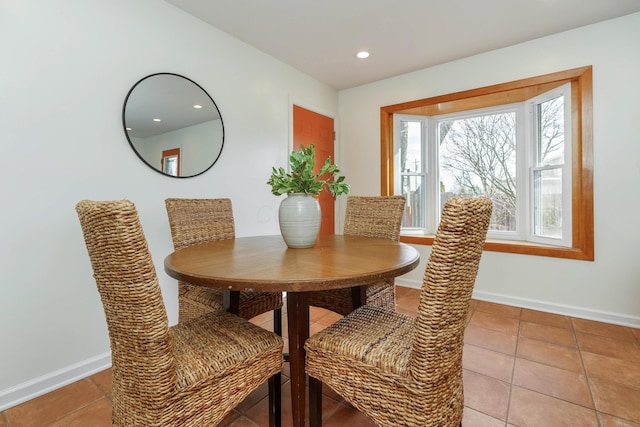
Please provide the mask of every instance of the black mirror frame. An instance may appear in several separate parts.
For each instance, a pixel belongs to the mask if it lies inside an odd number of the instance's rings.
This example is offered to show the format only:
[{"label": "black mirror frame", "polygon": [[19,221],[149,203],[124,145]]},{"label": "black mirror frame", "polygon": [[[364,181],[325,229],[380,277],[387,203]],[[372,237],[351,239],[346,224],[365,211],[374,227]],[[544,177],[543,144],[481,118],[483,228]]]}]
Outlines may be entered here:
[{"label": "black mirror frame", "polygon": [[[221,155],[224,147],[225,137],[225,128],[221,113],[216,103],[206,90],[201,86],[190,78],[175,73],[161,72],[148,75],[138,80],[131,88],[128,92],[125,98],[122,109],[122,120],[123,130],[130,147],[141,161],[150,168],[160,174],[166,177],[179,179],[196,177],[208,171],[217,162]],[[222,140],[219,152],[216,157],[209,166],[197,174],[185,176],[176,176],[168,174],[150,164],[138,151],[133,144],[127,131],[126,118],[126,111],[127,103],[132,93],[138,85],[147,79],[158,75],[168,75],[178,77],[187,80],[199,88],[211,101],[213,105],[218,112],[220,119],[222,130]]]}]

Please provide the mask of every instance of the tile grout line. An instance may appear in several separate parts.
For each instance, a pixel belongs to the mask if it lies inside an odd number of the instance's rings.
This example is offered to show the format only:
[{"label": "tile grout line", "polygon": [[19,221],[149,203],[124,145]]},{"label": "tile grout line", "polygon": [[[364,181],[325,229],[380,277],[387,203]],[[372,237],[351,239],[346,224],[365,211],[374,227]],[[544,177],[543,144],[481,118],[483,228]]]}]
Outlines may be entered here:
[{"label": "tile grout line", "polygon": [[[473,308],[469,310],[468,317],[465,328],[469,325],[474,314],[478,311],[478,307],[477,300]],[[485,412],[481,410],[464,405],[463,401],[463,412],[465,407],[477,412],[483,414],[488,417],[498,420],[498,418],[496,418],[491,414]],[[478,375],[495,380],[505,382],[483,373],[472,371],[468,369],[466,371],[473,372]],[[505,415],[505,420],[499,420],[504,421],[505,427],[506,427],[508,423],[509,401],[508,399],[507,404],[507,412]],[[509,387],[511,387],[512,380],[509,384]],[[471,344],[464,344],[462,345],[473,345]],[[478,347],[484,349],[484,347]],[[500,354],[505,354],[504,352]],[[510,399],[510,392],[509,397]],[[516,343],[517,346],[517,340]],[[515,360],[514,363],[515,366]]]},{"label": "tile grout line", "polygon": [[[507,402],[507,412],[505,415],[505,420],[501,420],[493,415],[482,410],[470,407],[463,404],[463,411],[465,407],[489,417],[500,421],[504,421],[505,426],[509,425],[508,424],[509,400]],[[468,315],[467,327],[469,325],[473,316],[477,312],[488,313],[478,309],[478,304],[476,299],[475,308],[471,309]],[[472,372],[483,377],[502,382],[506,382],[486,374],[474,371],[467,369],[467,371]],[[509,388],[511,388],[512,381],[509,381]],[[478,347],[488,350],[493,351],[493,350],[482,347]],[[505,354],[507,353],[498,352],[498,353]],[[462,344],[465,345],[473,345],[471,344]],[[489,314],[495,314],[494,312]],[[509,393],[509,399],[510,397],[510,391]],[[487,329],[492,331],[492,329]],[[517,346],[517,339],[516,344]]]},{"label": "tile grout line", "polygon": [[518,318],[518,329],[516,333],[516,343],[513,356],[514,358],[509,386],[509,390],[507,402],[507,409],[505,417],[505,426],[509,424],[509,421],[511,410],[513,388],[515,375],[515,370],[518,357],[518,349],[520,340],[522,324],[522,308]]},{"label": "tile grout line", "polygon": [[103,397],[107,399],[108,401],[112,403],[110,396],[108,396],[102,388],[97,384],[93,378],[93,375],[90,376],[86,378],[102,393]]},{"label": "tile grout line", "polygon": [[[593,385],[592,378],[587,371],[583,356],[583,351],[577,338],[577,334],[574,325],[573,321],[575,318],[571,317],[572,330],[574,333],[574,337],[576,341],[576,346],[578,350],[580,359],[589,390],[593,405],[600,427],[605,427],[605,422],[602,418],[603,415],[607,415],[615,418],[631,422],[636,422],[621,417],[618,415],[612,413],[601,411],[598,409],[593,391]],[[579,331],[586,335],[603,336],[598,334],[585,331]],[[601,356],[613,358],[619,360],[627,360],[625,359],[621,359],[616,356],[611,356],[603,355]],[[617,384],[615,381],[610,381],[603,378],[599,379],[608,383]],[[639,341],[631,331],[635,342]],[[598,353],[588,352],[597,355],[601,355]]]},{"label": "tile grout line", "polygon": [[86,409],[95,404],[101,400],[104,399],[110,403],[108,404],[112,407],[113,403],[111,400],[90,376],[84,379],[87,380],[97,388],[101,392],[102,396],[92,401],[88,402],[80,406],[73,409],[47,424],[48,425],[52,425],[58,423],[63,420],[67,417],[78,412]]},{"label": "tile grout line", "polygon": [[593,409],[595,412],[596,418],[600,427],[603,427],[604,425],[600,412],[597,407],[595,399],[593,393],[593,389],[591,379],[587,371],[583,356],[583,352],[581,348],[579,340],[578,340],[575,328],[574,319],[573,317],[570,317],[570,322],[572,334],[578,353],[585,378],[587,382],[588,389],[592,404],[593,404]]},{"label": "tile grout line", "polygon": [[[580,348],[573,322],[573,317],[568,316],[569,319],[570,329],[574,342],[575,348],[578,354],[582,368],[582,372],[587,382],[587,386],[593,407],[587,407],[572,401],[546,394],[536,390],[521,386],[517,386],[533,392],[541,394],[558,400],[585,408],[585,409],[594,411],[600,427],[604,425],[601,420],[600,413],[597,409],[593,395],[590,378],[587,374],[587,370],[582,357],[582,351]],[[519,327],[516,345],[516,358],[515,356],[512,378],[510,385],[510,398],[514,384],[513,377],[515,373],[515,364],[518,358],[517,351],[521,335],[520,334],[521,326],[523,321],[522,317],[519,322]],[[564,370],[564,368],[558,367],[534,360],[523,358],[521,359]],[[511,404],[509,402],[508,409],[509,413],[511,409]],[[545,341],[536,340],[536,341],[545,342]],[[522,337],[527,338],[523,334]],[[529,321],[532,323],[538,323]]]}]

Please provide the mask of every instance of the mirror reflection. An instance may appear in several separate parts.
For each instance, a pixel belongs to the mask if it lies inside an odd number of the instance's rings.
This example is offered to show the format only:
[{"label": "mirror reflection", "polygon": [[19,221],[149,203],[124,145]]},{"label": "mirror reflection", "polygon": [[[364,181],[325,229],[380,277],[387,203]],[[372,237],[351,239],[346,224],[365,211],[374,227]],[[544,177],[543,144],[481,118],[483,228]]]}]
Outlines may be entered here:
[{"label": "mirror reflection", "polygon": [[134,85],[128,93],[123,106],[123,124],[127,138],[131,146],[140,159],[153,169],[167,176],[182,178],[191,177],[201,174],[213,166],[221,154],[224,141],[224,127],[220,113],[214,101],[205,90],[192,80],[180,75],[169,73],[157,73],[143,78]]}]

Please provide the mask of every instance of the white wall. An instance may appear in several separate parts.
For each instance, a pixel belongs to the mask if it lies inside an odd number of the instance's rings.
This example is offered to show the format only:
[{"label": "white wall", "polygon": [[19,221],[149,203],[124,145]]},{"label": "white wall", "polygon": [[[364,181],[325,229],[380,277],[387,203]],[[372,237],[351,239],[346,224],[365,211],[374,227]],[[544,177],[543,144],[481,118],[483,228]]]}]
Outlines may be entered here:
[{"label": "white wall", "polygon": [[[2,409],[103,368],[109,363],[109,345],[102,307],[95,286],[74,207],[83,198],[99,200],[128,198],[136,203],[157,269],[172,324],[177,319],[176,283],[163,272],[162,260],[173,250],[163,200],[168,197],[232,197],[238,236],[279,233],[275,215],[280,199],[272,196],[267,183],[272,165],[286,165],[289,150],[290,98],[337,116],[337,92],[332,89],[159,0],[39,0],[1,1],[0,6],[0,51],[3,55],[0,76],[0,144],[3,156],[1,175],[2,215],[0,223],[0,405]],[[128,145],[121,123],[122,104],[129,89],[142,77],[156,72],[171,72],[186,76],[206,89],[220,109],[225,125],[225,145],[219,161],[207,173],[191,179],[170,179],[146,167]]]},{"label": "white wall", "polygon": [[[339,93],[341,151],[344,172],[352,186],[352,194],[380,194],[380,158],[379,107],[388,105],[501,83],[587,65],[593,65],[594,148],[595,262],[590,262],[491,252],[484,252],[476,287],[475,297],[484,299],[618,323],[640,326],[640,264],[638,260],[640,195],[640,140],[638,128],[640,85],[640,13],[628,16],[404,75],[343,91]],[[397,282],[418,287],[421,282],[430,247],[416,246],[421,251],[421,265]]]}]

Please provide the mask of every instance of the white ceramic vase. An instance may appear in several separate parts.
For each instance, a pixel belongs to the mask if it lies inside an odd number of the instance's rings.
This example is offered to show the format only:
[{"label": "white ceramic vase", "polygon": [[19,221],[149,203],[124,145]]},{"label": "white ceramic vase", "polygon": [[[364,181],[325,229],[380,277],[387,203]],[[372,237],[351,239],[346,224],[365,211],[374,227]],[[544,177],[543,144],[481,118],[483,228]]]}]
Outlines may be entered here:
[{"label": "white ceramic vase", "polygon": [[320,229],[321,219],[321,209],[318,200],[311,195],[304,193],[290,193],[281,203],[279,209],[279,222],[281,233],[288,247],[293,248],[309,248],[314,245]]}]

